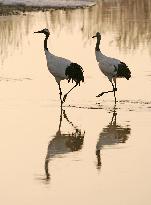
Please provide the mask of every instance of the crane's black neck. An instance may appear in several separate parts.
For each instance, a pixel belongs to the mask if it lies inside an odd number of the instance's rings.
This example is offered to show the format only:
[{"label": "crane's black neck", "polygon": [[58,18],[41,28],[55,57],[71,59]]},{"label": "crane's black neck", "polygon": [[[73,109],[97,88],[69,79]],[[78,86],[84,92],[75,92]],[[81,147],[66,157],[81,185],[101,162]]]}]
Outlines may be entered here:
[{"label": "crane's black neck", "polygon": [[44,49],[47,50],[48,50],[47,43],[48,37],[49,39],[49,34],[46,34],[46,36],[44,42]]},{"label": "crane's black neck", "polygon": [[97,41],[95,49],[96,51],[100,51],[99,45],[100,47],[100,42],[101,38],[97,37]]}]

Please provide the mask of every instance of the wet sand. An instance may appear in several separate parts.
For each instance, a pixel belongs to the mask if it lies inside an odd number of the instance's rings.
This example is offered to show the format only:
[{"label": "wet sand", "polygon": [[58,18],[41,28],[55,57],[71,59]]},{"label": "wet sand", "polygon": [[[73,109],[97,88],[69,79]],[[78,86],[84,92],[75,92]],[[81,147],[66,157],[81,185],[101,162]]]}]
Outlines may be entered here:
[{"label": "wet sand", "polygon": [[[55,205],[64,204],[81,204],[132,205],[150,205],[151,201],[150,196],[151,181],[150,176],[151,171],[150,150],[151,139],[150,134],[151,110],[151,99],[150,95],[151,85],[150,73],[151,61],[150,42],[151,29],[150,25],[151,15],[150,9],[151,1],[140,1],[136,0],[134,4],[127,0],[125,1],[105,1],[91,8],[72,10],[58,10],[43,12],[32,12],[25,15],[17,15],[0,17],[0,49],[1,61],[0,84],[0,129],[1,133],[0,154],[1,167],[0,174],[0,183],[1,203],[7,205],[12,204],[17,205],[21,204],[38,205],[51,203]],[[43,47],[44,36],[33,32],[48,27],[51,33],[48,43],[48,47],[55,55],[65,57],[80,64],[84,68],[85,82],[69,95],[63,107],[63,111],[61,116],[58,88],[54,78],[48,73]],[[114,106],[114,99],[112,94],[105,95],[100,98],[96,98],[97,93],[111,88],[110,82],[100,71],[96,62],[94,51],[96,41],[91,38],[97,31],[102,32],[101,49],[104,54],[120,59],[128,64],[132,72],[132,77],[129,81],[120,78],[117,83],[117,104]],[[62,87],[64,94],[72,85],[62,81]]]}]

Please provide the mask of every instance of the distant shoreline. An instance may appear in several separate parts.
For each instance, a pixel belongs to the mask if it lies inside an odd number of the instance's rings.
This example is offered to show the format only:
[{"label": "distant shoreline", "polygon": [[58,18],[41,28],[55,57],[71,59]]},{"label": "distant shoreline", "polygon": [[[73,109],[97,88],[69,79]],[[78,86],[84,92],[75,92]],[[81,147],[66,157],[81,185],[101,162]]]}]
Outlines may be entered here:
[{"label": "distant shoreline", "polygon": [[17,15],[28,12],[33,12],[40,11],[44,12],[46,11],[53,10],[64,9],[62,10],[71,9],[88,8],[93,6],[96,5],[96,2],[93,3],[89,5],[73,6],[27,6],[23,4],[5,5],[7,4],[0,3],[0,16]]}]

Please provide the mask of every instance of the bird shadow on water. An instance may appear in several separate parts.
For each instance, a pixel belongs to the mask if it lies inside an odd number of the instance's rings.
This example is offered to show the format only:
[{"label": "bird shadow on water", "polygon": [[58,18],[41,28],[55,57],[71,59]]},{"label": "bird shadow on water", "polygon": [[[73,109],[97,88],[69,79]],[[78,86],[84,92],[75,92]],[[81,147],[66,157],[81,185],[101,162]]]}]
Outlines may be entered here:
[{"label": "bird shadow on water", "polygon": [[[53,137],[53,139],[49,142],[44,166],[45,172],[46,177],[42,180],[46,180],[44,181],[49,182],[51,178],[51,175],[49,169],[51,163],[50,163],[54,158],[58,158],[65,157],[63,156],[72,152],[78,151],[83,148],[82,147],[84,142],[85,131],[82,132],[78,127],[74,125],[72,121],[70,121],[64,109],[61,109],[59,125],[58,129],[56,133]],[[73,128],[72,131],[64,132],[61,131],[63,120],[66,120],[69,125]]]},{"label": "bird shadow on water", "polygon": [[97,140],[96,148],[97,166],[96,166],[98,170],[100,170],[102,165],[101,154],[101,150],[104,148],[111,147],[120,143],[126,143],[126,142],[128,139],[131,132],[131,128],[128,126],[130,125],[122,126],[117,123],[117,115],[116,108],[115,106],[112,112],[112,115],[111,122],[100,132],[98,142]]}]

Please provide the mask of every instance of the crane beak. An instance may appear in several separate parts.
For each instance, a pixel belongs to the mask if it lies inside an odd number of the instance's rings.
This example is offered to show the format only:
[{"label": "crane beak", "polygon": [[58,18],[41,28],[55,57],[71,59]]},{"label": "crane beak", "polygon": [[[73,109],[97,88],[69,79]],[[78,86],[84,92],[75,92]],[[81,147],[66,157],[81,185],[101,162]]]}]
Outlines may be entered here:
[{"label": "crane beak", "polygon": [[96,35],[91,38],[93,38],[98,37]]},{"label": "crane beak", "polygon": [[44,33],[41,31],[36,31],[38,32],[33,32],[36,33]]}]

